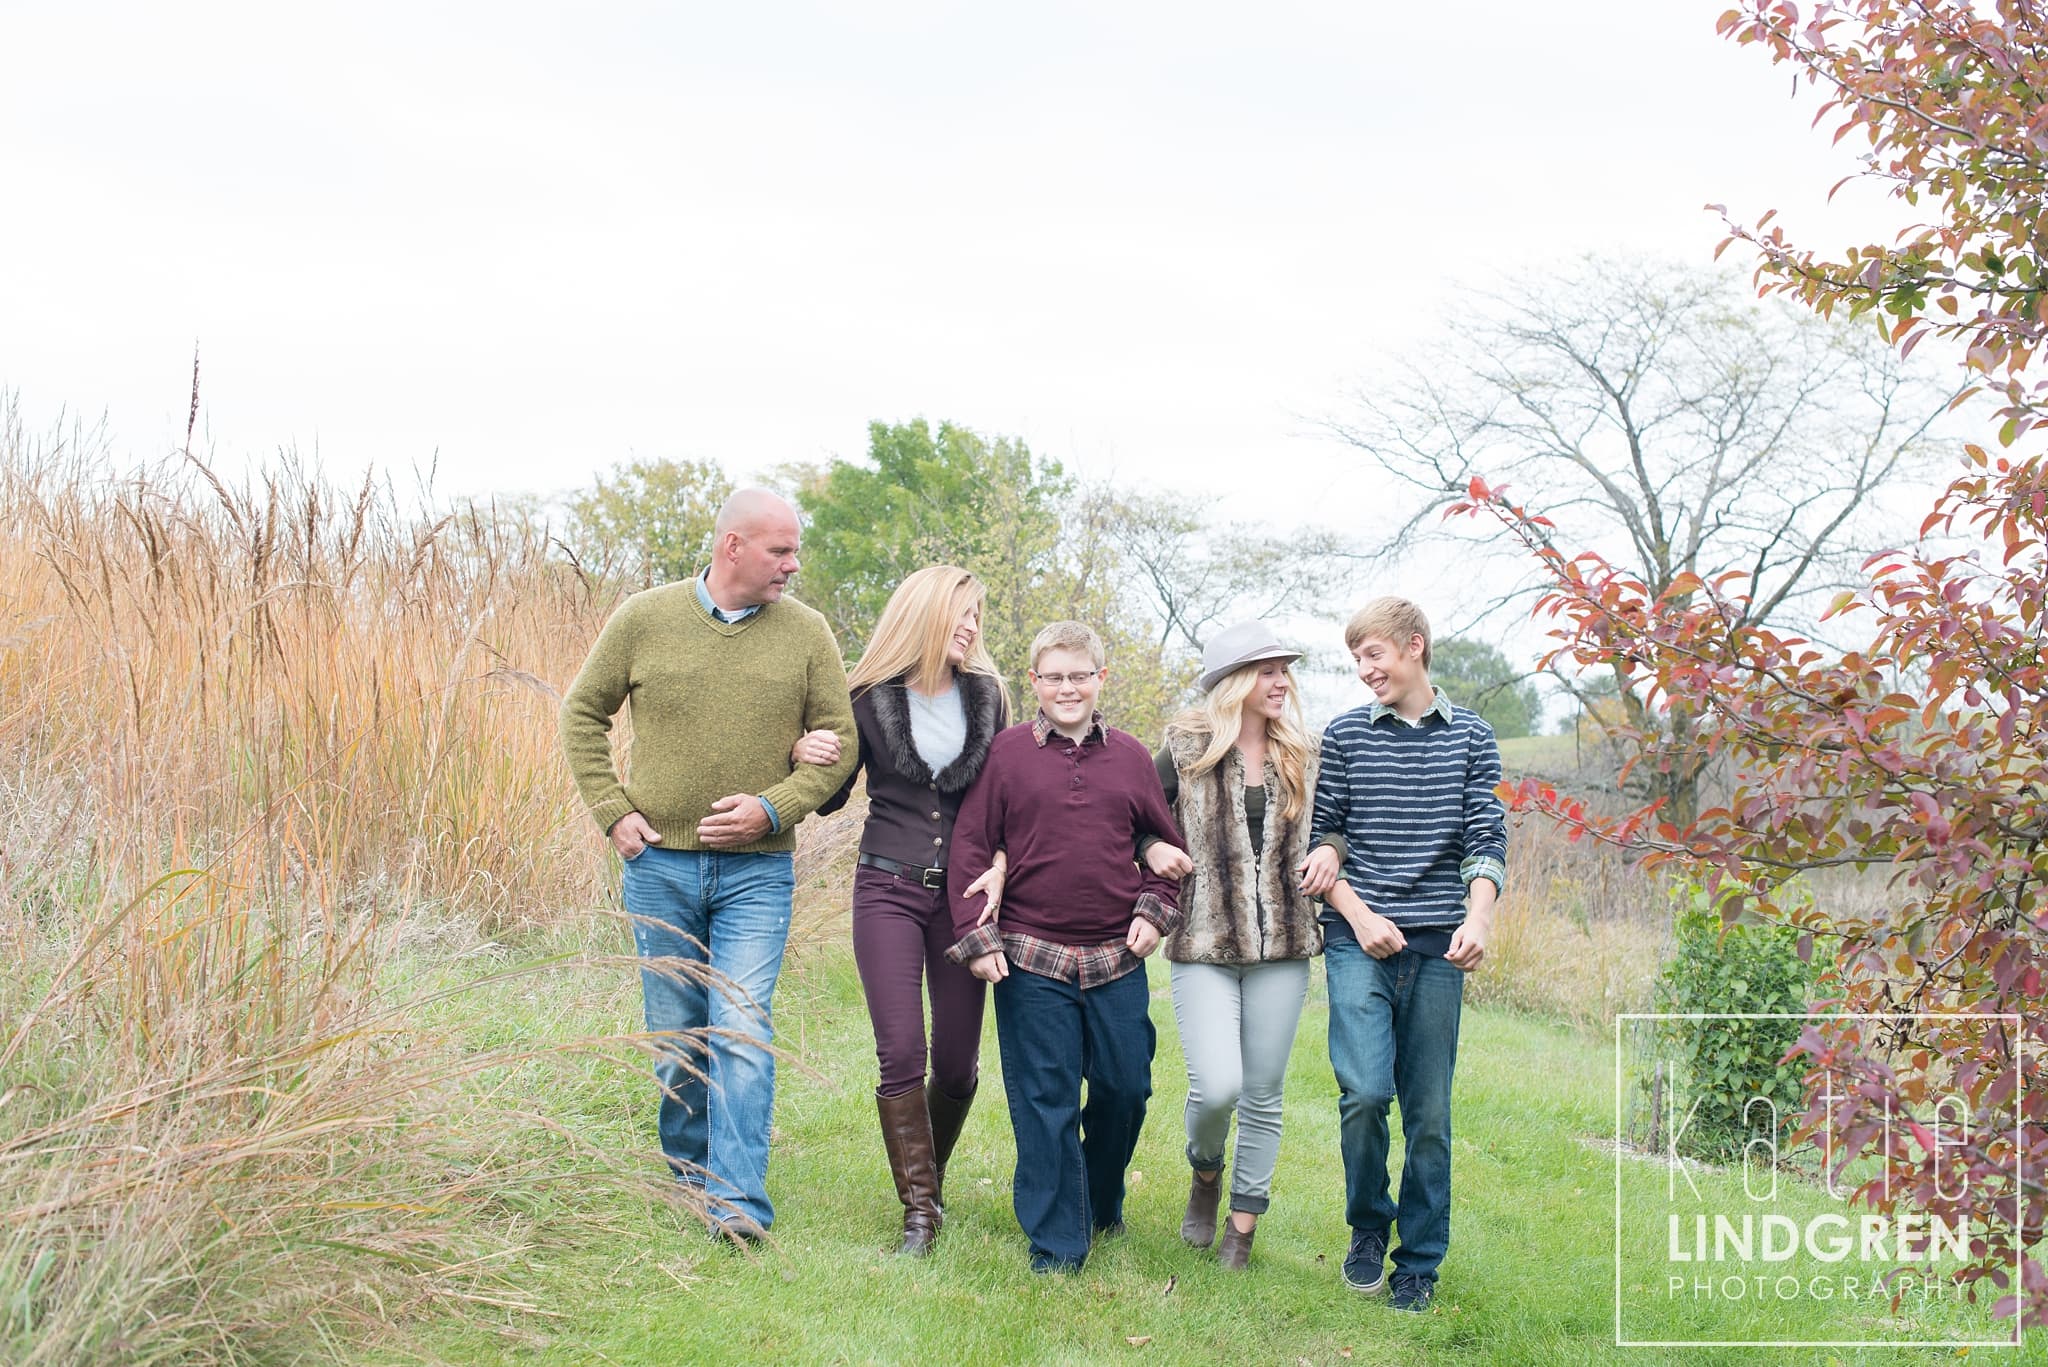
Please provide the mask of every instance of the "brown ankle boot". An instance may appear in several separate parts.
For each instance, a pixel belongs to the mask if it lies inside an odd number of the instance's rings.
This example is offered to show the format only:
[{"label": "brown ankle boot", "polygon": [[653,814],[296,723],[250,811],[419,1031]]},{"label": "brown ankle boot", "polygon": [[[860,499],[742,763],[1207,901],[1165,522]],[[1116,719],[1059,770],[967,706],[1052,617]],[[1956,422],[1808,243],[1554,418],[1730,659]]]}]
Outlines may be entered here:
[{"label": "brown ankle boot", "polygon": [[943,1189],[946,1167],[973,1103],[978,1086],[969,1090],[965,1096],[955,1097],[932,1085],[928,1085],[925,1094],[933,1143],[934,1162],[937,1176],[935,1200],[943,1211]]},{"label": "brown ankle boot", "polygon": [[878,1115],[899,1199],[904,1208],[900,1253],[919,1257],[928,1252],[938,1234],[942,1218],[938,1205],[938,1176],[934,1157],[932,1128],[927,1110],[926,1091],[922,1085],[895,1097],[877,1096]]},{"label": "brown ankle boot", "polygon": [[1212,1180],[1204,1182],[1198,1170],[1191,1174],[1191,1187],[1180,1235],[1191,1246],[1197,1248],[1209,1248],[1216,1237],[1217,1213],[1222,1187],[1220,1170],[1212,1175]]},{"label": "brown ankle boot", "polygon": [[1239,1230],[1233,1222],[1226,1219],[1220,1240],[1217,1245],[1217,1254],[1220,1265],[1230,1270],[1243,1270],[1247,1265],[1256,1227],[1249,1230]]}]

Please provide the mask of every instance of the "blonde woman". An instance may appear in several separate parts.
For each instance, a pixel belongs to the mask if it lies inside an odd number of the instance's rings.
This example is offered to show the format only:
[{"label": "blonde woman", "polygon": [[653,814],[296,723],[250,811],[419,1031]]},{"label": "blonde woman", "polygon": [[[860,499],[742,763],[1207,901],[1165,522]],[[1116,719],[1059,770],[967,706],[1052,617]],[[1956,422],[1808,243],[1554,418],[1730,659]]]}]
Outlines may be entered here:
[{"label": "blonde woman", "polygon": [[[1182,1235],[1194,1247],[1216,1246],[1220,1263],[1236,1270],[1246,1266],[1258,1217],[1267,1209],[1280,1136],[1283,1079],[1307,988],[1309,962],[1323,941],[1313,900],[1300,889],[1297,872],[1309,853],[1316,754],[1303,724],[1289,665],[1301,654],[1282,645],[1265,623],[1249,622],[1220,631],[1204,648],[1201,702],[1169,723],[1155,763],[1186,843],[1186,855],[1158,845],[1144,851],[1155,872],[1185,872],[1180,898],[1185,924],[1163,942],[1189,1078],[1185,1117],[1192,1177]],[[1227,1227],[1216,1240],[1225,1146],[1233,1113],[1238,1121]]]},{"label": "blonde woman", "polygon": [[[863,656],[848,676],[858,734],[858,772],[866,770],[869,801],[853,891],[853,947],[875,1035],[881,1077],[876,1093],[880,1124],[903,1214],[901,1253],[919,1255],[928,1252],[940,1229],[943,1173],[977,1089],[986,985],[943,955],[954,939],[945,878],[956,813],[1010,714],[1008,691],[980,636],[985,590],[972,573],[940,564],[911,573],[890,598]],[[793,756],[799,762],[829,764],[839,755],[837,735],[825,730],[802,738]],[[851,792],[851,777],[820,812],[837,810]],[[932,1002],[929,1035],[923,1010],[926,992]]]}]

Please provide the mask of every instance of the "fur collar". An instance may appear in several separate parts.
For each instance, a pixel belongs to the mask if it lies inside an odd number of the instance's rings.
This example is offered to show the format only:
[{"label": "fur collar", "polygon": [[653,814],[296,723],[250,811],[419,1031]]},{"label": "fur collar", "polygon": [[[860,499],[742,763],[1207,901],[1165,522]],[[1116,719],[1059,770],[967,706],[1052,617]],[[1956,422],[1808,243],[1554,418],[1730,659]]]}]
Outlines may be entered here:
[{"label": "fur collar", "polygon": [[875,685],[863,694],[876,720],[881,749],[898,772],[913,783],[933,784],[946,793],[964,791],[980,773],[995,734],[1007,723],[999,681],[987,676],[962,672],[955,676],[966,714],[966,739],[961,753],[934,778],[915,746],[908,707],[906,686],[900,678]]}]

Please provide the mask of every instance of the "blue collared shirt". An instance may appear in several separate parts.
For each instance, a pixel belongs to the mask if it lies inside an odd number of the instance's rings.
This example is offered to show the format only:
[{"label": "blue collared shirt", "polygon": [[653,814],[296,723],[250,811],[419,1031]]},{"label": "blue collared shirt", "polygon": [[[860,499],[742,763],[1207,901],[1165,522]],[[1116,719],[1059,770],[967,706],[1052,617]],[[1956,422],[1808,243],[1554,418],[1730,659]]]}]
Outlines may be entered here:
[{"label": "blue collared shirt", "polygon": [[696,575],[695,582],[698,599],[707,612],[716,620],[728,624],[743,621],[760,610],[761,604],[751,605],[729,613],[716,605],[708,589],[708,568]]},{"label": "blue collared shirt", "polygon": [[1411,722],[1401,716],[1393,706],[1375,700],[1369,705],[1368,724],[1377,725],[1384,717],[1392,716],[1401,724],[1407,726],[1420,726],[1424,720],[1432,715],[1439,716],[1446,725],[1454,720],[1452,705],[1442,687],[1434,687],[1432,702],[1416,720]]}]

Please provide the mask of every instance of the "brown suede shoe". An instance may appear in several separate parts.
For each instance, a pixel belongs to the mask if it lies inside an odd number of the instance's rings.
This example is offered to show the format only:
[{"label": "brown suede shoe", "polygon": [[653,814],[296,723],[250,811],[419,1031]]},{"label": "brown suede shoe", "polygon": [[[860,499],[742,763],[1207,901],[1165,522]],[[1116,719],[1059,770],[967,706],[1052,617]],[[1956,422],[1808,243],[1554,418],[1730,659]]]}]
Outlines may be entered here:
[{"label": "brown suede shoe", "polygon": [[1205,1182],[1198,1171],[1191,1173],[1190,1193],[1181,1229],[1181,1238],[1194,1248],[1209,1248],[1215,1240],[1218,1207],[1222,1190],[1221,1173],[1219,1169],[1210,1181]]},{"label": "brown suede shoe", "polygon": [[1249,1230],[1239,1230],[1234,1224],[1226,1220],[1217,1249],[1218,1263],[1226,1269],[1243,1270],[1247,1266],[1256,1228]]}]

